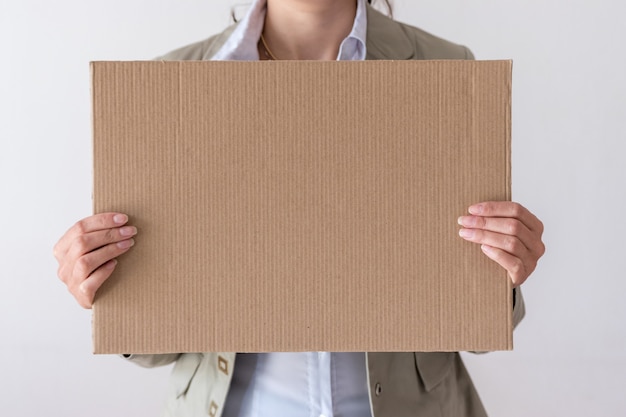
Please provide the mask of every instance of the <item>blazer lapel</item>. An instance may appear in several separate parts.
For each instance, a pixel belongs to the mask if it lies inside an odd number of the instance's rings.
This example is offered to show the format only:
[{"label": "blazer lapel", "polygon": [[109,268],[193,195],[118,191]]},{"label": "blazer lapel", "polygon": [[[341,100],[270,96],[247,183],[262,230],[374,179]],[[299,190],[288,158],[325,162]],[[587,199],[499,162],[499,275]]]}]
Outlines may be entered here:
[{"label": "blazer lapel", "polygon": [[206,50],[203,56],[202,60],[211,60],[213,56],[217,53],[226,42],[237,27],[239,23],[238,22],[231,25],[218,35],[217,35],[213,41]]},{"label": "blazer lapel", "polygon": [[366,59],[371,60],[396,60],[421,59],[412,42],[399,24],[386,16],[375,10],[368,4],[367,11]]}]

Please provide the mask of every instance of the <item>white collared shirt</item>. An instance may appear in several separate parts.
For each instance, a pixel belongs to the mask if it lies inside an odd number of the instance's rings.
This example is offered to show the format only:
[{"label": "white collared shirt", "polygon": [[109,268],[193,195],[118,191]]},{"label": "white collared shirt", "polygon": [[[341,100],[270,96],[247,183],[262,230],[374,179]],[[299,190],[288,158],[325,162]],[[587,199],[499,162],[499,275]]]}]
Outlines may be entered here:
[{"label": "white collared shirt", "polygon": [[368,392],[365,353],[310,352],[283,353],[237,354],[233,376],[222,417],[370,417],[371,413]]},{"label": "white collared shirt", "polygon": [[[306,352],[282,353],[238,354],[231,384],[223,413],[223,417],[274,417],[278,416],[301,417],[367,417],[371,415],[367,383],[366,358],[364,353]],[[226,42],[214,56],[212,60],[233,60],[252,61],[259,60],[257,45],[263,28],[266,10],[266,0],[255,0],[246,14]],[[357,11],[351,33],[341,43],[337,60],[364,60],[366,55],[366,0],[357,0]]]},{"label": "white collared shirt", "polygon": [[[211,60],[257,61],[259,57],[257,45],[263,29],[266,11],[266,0],[254,0],[249,10],[225,43]],[[366,55],[366,35],[367,25],[366,0],[357,0],[357,10],[351,33],[341,42],[337,60],[364,60]]]}]

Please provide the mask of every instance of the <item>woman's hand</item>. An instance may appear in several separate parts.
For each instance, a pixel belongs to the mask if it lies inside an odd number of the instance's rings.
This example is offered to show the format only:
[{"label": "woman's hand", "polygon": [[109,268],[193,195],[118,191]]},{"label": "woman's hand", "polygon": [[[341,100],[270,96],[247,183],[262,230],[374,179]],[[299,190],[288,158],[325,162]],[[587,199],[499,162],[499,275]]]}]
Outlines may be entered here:
[{"label": "woman's hand", "polygon": [[91,216],[81,220],[69,229],[60,239],[54,247],[53,253],[59,264],[58,277],[65,283],[69,290],[83,308],[91,308],[96,291],[112,273],[117,263],[115,258],[129,250],[134,244],[133,236],[138,232],[135,227],[126,225],[129,216],[119,213],[103,213]]},{"label": "woman's hand", "polygon": [[534,270],[540,257],[545,253],[545,247],[541,239],[544,228],[542,222],[522,205],[512,202],[493,202],[481,202],[468,208],[470,215],[459,217],[458,222],[463,228],[459,230],[459,235],[466,240],[480,244],[485,255],[506,269],[514,287],[521,285]]}]

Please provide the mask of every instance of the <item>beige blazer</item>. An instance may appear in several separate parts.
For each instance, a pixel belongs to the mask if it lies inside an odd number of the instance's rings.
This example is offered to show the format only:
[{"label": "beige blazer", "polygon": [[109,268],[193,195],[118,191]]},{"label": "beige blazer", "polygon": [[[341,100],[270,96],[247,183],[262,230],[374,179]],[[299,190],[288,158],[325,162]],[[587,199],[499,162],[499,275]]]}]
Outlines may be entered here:
[{"label": "beige blazer", "polygon": [[[422,353],[418,352],[396,353],[367,353],[368,388],[373,417],[474,417],[487,416],[485,411],[458,353],[449,352]],[[232,352],[197,353],[154,355],[131,355],[127,358],[143,366],[152,367],[176,362],[171,377],[170,390],[163,415],[182,417],[221,417],[236,360],[236,354]],[[466,47],[454,44],[434,36],[417,28],[393,21],[368,6],[367,15],[367,59],[403,60],[410,59],[473,59],[473,55]],[[220,34],[169,53],[160,58],[166,60],[209,60],[222,46],[234,29],[233,25]],[[514,325],[518,324],[524,314],[524,303],[519,290],[514,290]]]}]

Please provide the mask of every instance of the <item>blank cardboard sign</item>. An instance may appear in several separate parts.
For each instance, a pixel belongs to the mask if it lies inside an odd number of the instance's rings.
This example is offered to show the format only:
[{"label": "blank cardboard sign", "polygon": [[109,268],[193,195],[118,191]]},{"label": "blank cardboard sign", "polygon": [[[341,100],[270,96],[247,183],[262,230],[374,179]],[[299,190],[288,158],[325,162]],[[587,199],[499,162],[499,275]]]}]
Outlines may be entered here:
[{"label": "blank cardboard sign", "polygon": [[512,348],[512,290],[505,271],[483,255],[479,246],[460,239],[456,221],[473,202],[510,199],[510,119],[511,61],[370,61],[358,62],[92,62],[94,157],[94,212],[126,212],[139,230],[134,248],[120,258],[115,272],[97,294],[94,309],[94,349],[96,353],[148,353],[214,351],[260,352],[269,351],[424,351],[499,350]]}]

